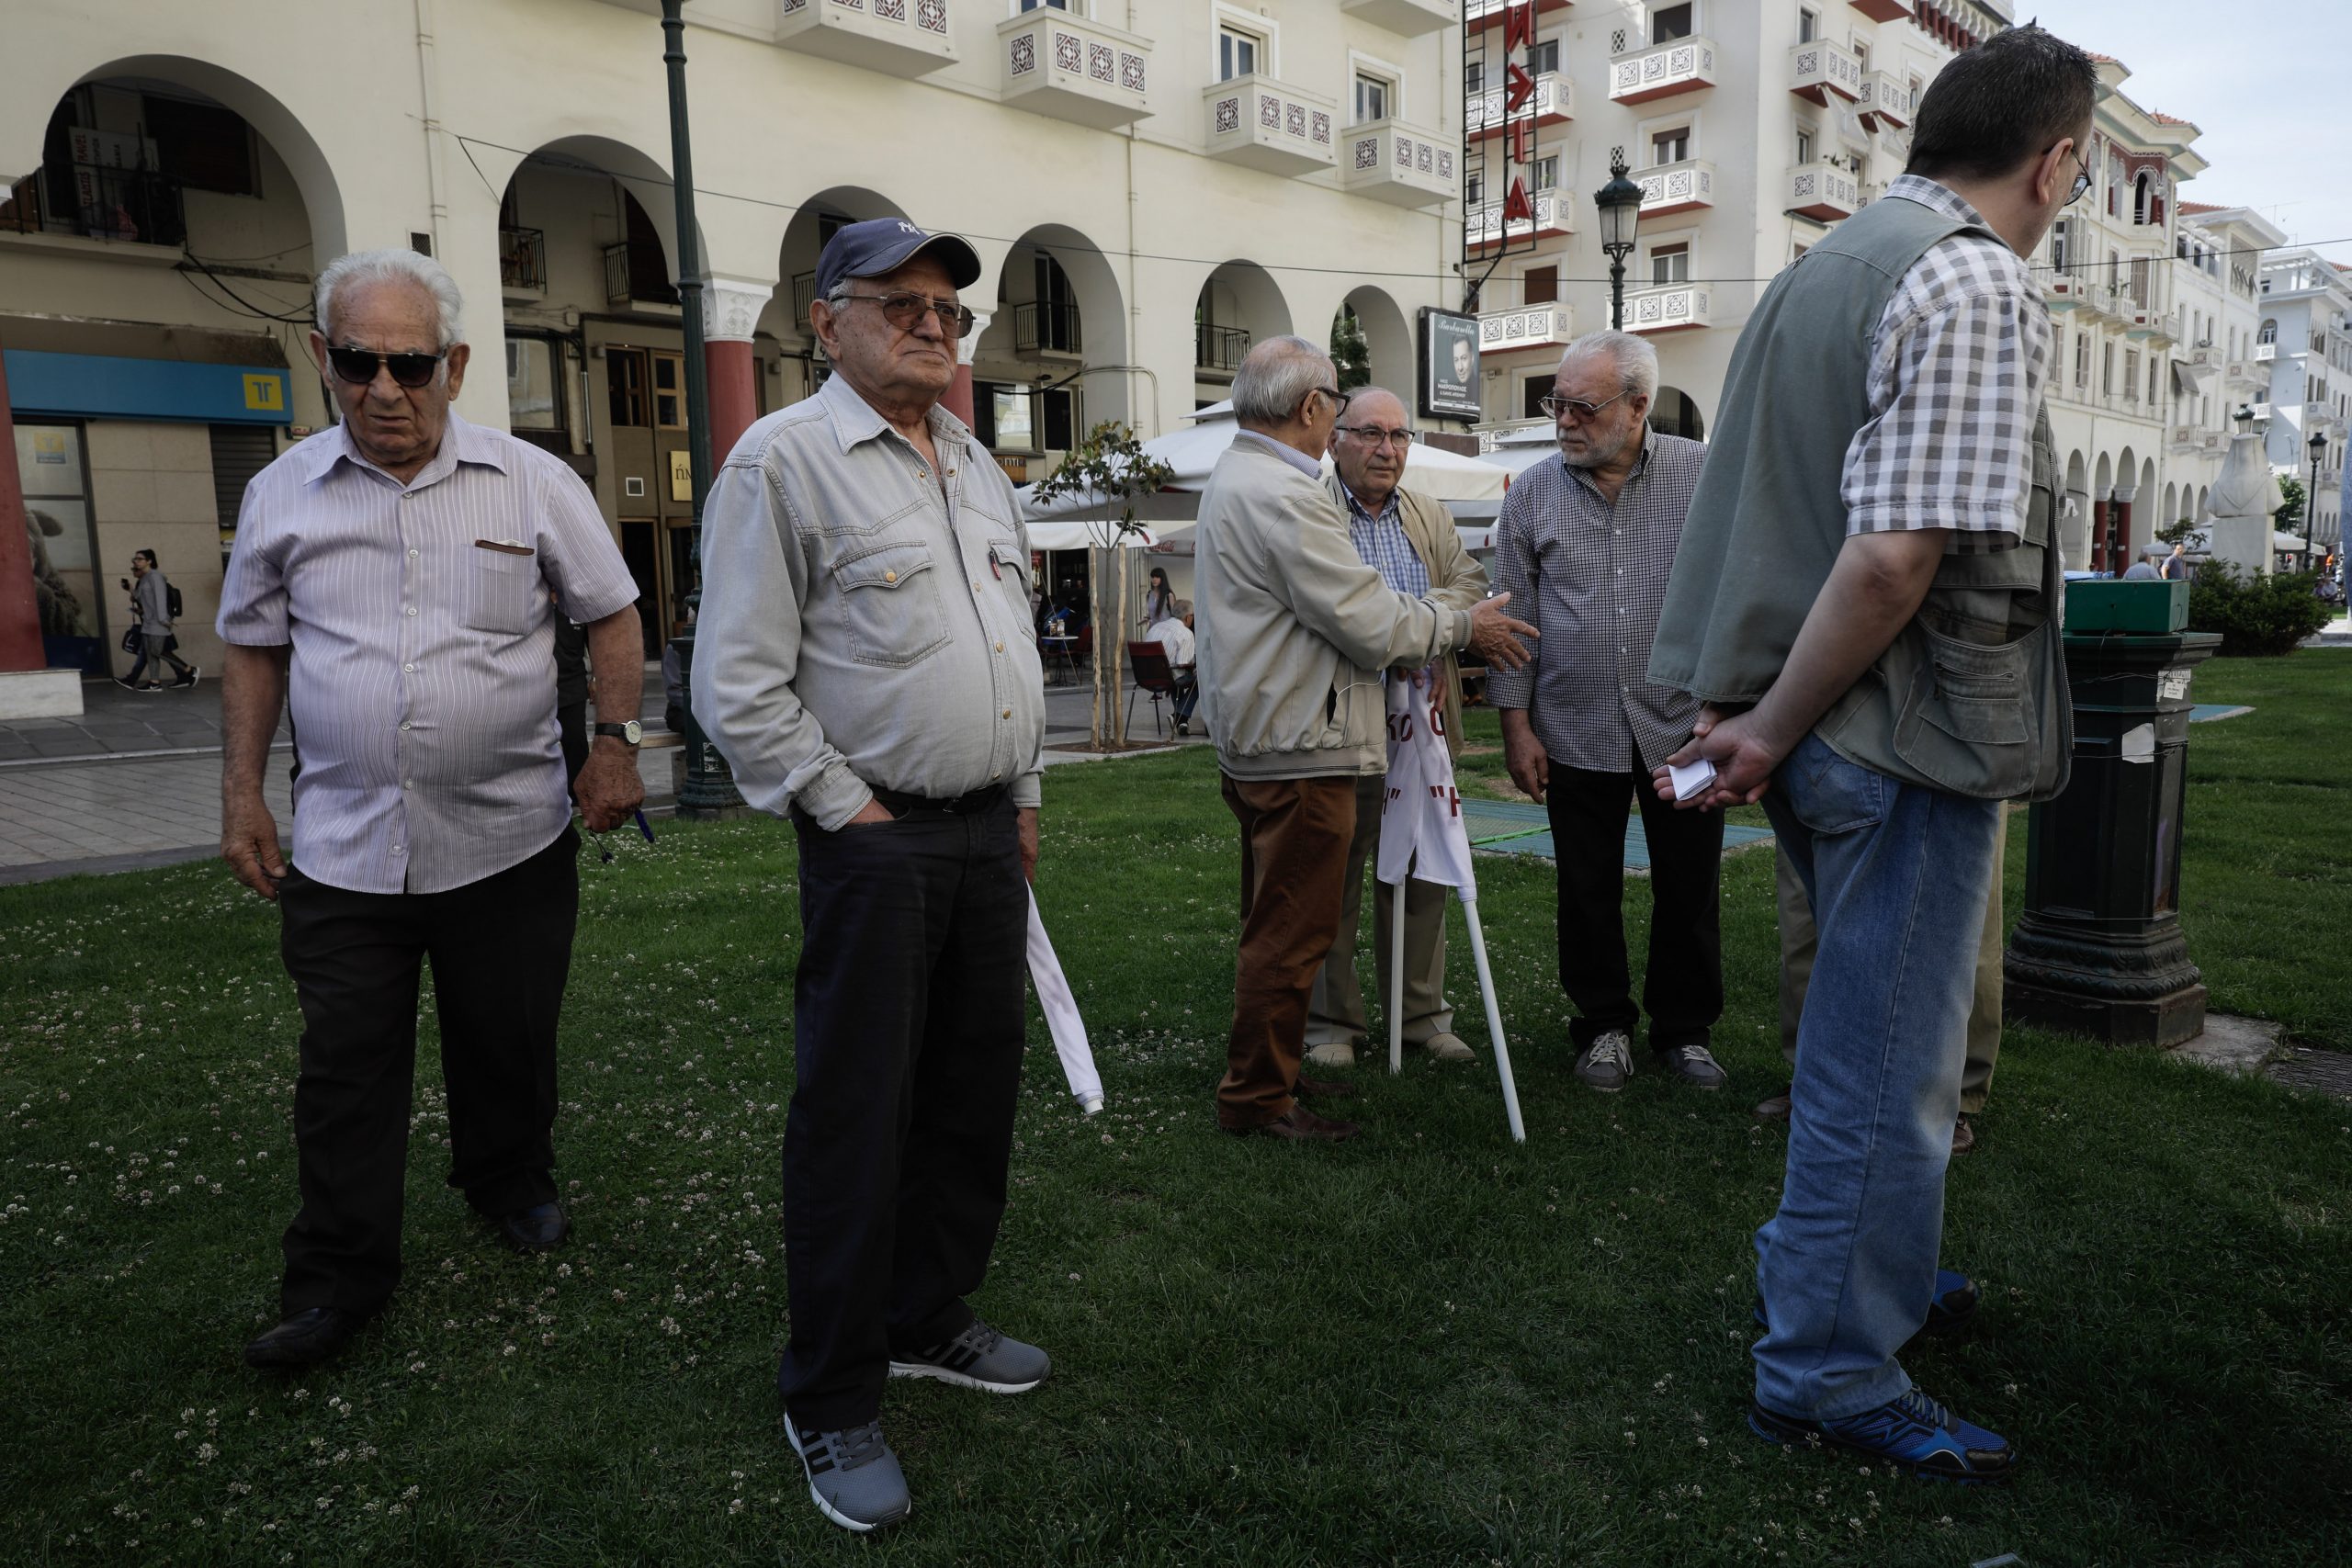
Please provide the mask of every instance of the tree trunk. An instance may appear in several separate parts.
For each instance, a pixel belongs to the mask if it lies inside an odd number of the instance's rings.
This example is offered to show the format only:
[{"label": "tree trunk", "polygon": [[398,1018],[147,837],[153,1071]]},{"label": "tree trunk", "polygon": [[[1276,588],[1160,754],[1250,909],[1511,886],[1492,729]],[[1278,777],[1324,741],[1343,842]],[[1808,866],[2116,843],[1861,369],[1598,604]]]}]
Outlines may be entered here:
[{"label": "tree trunk", "polygon": [[1119,616],[1118,637],[1114,646],[1110,690],[1113,706],[1113,730],[1117,749],[1124,750],[1126,740],[1126,706],[1123,700],[1125,693],[1125,659],[1127,626],[1125,615],[1131,604],[1129,562],[1132,552],[1125,545],[1122,534],[1115,571],[1115,592]]},{"label": "tree trunk", "polygon": [[1090,671],[1092,697],[1092,704],[1090,724],[1090,743],[1095,750],[1103,750],[1106,736],[1102,709],[1103,695],[1102,678],[1104,656],[1102,583],[1103,551],[1090,545],[1089,552],[1089,584],[1090,625],[1092,630],[1094,649]]}]

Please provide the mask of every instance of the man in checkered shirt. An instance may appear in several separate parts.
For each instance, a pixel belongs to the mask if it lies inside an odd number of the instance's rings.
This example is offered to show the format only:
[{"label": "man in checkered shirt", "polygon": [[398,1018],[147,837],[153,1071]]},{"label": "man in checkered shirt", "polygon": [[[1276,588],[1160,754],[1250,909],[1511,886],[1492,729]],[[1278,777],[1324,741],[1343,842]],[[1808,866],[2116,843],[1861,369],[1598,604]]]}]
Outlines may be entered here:
[{"label": "man in checkered shirt", "polygon": [[[1820,933],[1801,1024],[1780,1210],[1756,1235],[1764,1335],[1756,1346],[1751,1428],[1775,1444],[1841,1446],[1903,1469],[1967,1481],[2006,1478],[2016,1460],[2010,1442],[1947,1411],[1912,1385],[1896,1354],[1918,1330],[1955,1325],[1976,1305],[1974,1284],[1939,1265],[1944,1181],[1961,1085],[1978,939],[1994,876],[1996,829],[2008,798],[2047,799],[2064,787],[2073,737],[2058,621],[2063,582],[2053,530],[2054,457],[2041,400],[2052,334],[2026,258],[2091,178],[2086,158],[2098,83],[2091,57],[2031,25],[2000,34],[1947,64],[1920,104],[1909,167],[1886,193],[1784,272],[1759,299],[1734,355],[1705,474],[1693,498],[1648,674],[1702,699],[1694,738],[1656,774],[1658,795],[1703,810],[1761,800],[1806,891]],[[1714,776],[1678,791],[1669,770],[1702,761]]]},{"label": "man in checkered shirt", "polygon": [[[1557,951],[1560,985],[1577,1011],[1569,1027],[1577,1080],[1603,1093],[1620,1090],[1634,1069],[1632,1033],[1645,1012],[1654,1060],[1681,1085],[1715,1089],[1726,1080],[1708,1044],[1723,1004],[1719,905],[1723,821],[1718,814],[1679,813],[1648,788],[1651,771],[1689,738],[1698,705],[1680,689],[1650,683],[1645,673],[1666,587],[1707,449],[1698,442],[1649,430],[1646,421],[1659,378],[1657,351],[1637,335],[1604,331],[1577,339],[1565,353],[1544,406],[1555,420],[1559,453],[1524,472],[1511,487],[1499,517],[1495,558],[1497,586],[1531,608],[1543,637],[1528,667],[1489,674],[1487,699],[1500,713],[1510,772],[1518,786],[1548,808],[1557,875]],[[1622,912],[1628,810],[1640,804],[1652,909],[1641,1007],[1634,1003]]]}]

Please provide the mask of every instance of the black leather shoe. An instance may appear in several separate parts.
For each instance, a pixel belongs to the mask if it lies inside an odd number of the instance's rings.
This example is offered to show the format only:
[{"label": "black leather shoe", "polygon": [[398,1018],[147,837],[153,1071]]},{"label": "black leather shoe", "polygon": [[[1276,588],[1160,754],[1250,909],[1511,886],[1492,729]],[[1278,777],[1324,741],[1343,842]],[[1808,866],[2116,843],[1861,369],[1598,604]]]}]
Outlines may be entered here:
[{"label": "black leather shoe", "polygon": [[571,1227],[569,1217],[557,1201],[549,1201],[504,1215],[499,1221],[500,1234],[507,1245],[521,1253],[539,1253],[550,1251],[560,1246],[569,1235]]},{"label": "black leather shoe", "polygon": [[249,1367],[265,1370],[305,1368],[323,1361],[337,1354],[357,1332],[365,1321],[355,1314],[322,1306],[297,1313],[247,1344],[243,1354]]}]

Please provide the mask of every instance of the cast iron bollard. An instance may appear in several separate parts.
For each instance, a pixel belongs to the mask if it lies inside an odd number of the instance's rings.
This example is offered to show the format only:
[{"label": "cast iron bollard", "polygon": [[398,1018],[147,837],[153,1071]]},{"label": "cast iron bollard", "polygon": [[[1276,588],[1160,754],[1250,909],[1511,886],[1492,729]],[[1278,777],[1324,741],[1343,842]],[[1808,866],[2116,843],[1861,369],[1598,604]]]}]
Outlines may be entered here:
[{"label": "cast iron bollard", "polygon": [[[686,706],[684,737],[686,772],[684,785],[677,796],[676,813],[681,818],[707,820],[750,815],[751,810],[732,783],[730,768],[704,734],[689,703]],[[695,626],[691,621],[671,641],[679,653],[682,682],[690,694]],[[689,607],[699,610],[700,588],[688,593]]]},{"label": "cast iron bollard", "polygon": [[2026,903],[2004,958],[2006,1020],[2125,1044],[2173,1045],[2202,1032],[2207,991],[2187,951],[2176,914],[2184,818],[2185,754],[2192,670],[2214,652],[2220,637],[2185,632],[2187,582],[2098,582],[2071,586],[2064,649],[2075,727],[2073,778],[2062,795],[2030,810]]}]

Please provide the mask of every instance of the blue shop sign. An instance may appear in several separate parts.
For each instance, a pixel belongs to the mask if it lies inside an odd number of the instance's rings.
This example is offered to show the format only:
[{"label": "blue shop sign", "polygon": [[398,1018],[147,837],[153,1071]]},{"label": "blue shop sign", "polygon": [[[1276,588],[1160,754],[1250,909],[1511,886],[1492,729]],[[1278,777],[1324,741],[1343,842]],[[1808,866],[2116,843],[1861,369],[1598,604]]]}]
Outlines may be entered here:
[{"label": "blue shop sign", "polygon": [[15,413],[284,426],[291,422],[286,368],[67,354],[12,349],[4,352],[9,402]]}]

